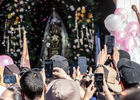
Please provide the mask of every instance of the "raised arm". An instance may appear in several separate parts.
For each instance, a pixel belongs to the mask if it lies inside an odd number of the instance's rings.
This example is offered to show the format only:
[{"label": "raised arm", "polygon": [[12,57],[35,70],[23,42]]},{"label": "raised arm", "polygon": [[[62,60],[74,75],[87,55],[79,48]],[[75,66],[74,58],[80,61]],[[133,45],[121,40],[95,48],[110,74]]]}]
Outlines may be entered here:
[{"label": "raised arm", "polygon": [[[109,56],[109,55],[107,55],[107,48],[106,45],[104,45],[104,49],[101,50],[100,53],[98,54],[98,57],[97,57],[97,66],[98,66],[96,70],[97,73],[104,73],[104,70],[103,67],[101,66],[100,65],[104,65]],[[99,66],[98,65],[99,65]]]},{"label": "raised arm", "polygon": [[132,5],[132,8],[135,12],[137,16],[139,24],[140,24],[140,15],[139,11],[138,11],[136,6],[134,5]]}]

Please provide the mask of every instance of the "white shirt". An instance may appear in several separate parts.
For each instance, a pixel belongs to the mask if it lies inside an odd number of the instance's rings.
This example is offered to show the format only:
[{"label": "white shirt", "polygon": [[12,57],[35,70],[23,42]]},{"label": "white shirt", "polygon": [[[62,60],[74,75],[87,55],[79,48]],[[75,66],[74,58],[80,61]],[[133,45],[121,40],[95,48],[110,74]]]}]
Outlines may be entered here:
[{"label": "white shirt", "polygon": [[6,89],[6,88],[0,85],[0,97],[2,94]]}]

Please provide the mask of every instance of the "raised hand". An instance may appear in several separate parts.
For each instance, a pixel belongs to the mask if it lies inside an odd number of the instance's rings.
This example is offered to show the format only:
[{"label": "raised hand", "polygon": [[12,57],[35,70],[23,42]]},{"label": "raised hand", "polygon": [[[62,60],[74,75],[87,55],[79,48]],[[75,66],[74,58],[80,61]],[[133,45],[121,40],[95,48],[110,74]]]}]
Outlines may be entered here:
[{"label": "raised hand", "polygon": [[42,70],[40,72],[42,76],[43,80],[44,85],[45,84],[46,78],[45,73],[45,69],[43,67]]},{"label": "raised hand", "polygon": [[132,9],[136,12],[138,11],[136,5],[132,5]]},{"label": "raised hand", "polygon": [[114,47],[113,50],[113,57],[112,55],[113,59],[113,62],[117,68],[117,64],[119,60],[119,56],[120,54],[116,47]]},{"label": "raised hand", "polygon": [[86,90],[85,95],[83,99],[84,100],[88,100],[92,97],[96,90],[96,87],[94,87],[94,79]]},{"label": "raised hand", "polygon": [[54,72],[53,73],[54,78],[59,78],[68,79],[72,80],[66,73],[62,68],[61,68],[56,67],[52,69],[56,71]]},{"label": "raised hand", "polygon": [[77,68],[73,67],[73,71],[72,78],[74,81],[76,78],[76,69]]},{"label": "raised hand", "polygon": [[97,65],[100,64],[104,65],[104,64],[108,58],[110,56],[108,55],[107,54],[107,49],[106,45],[104,45],[104,49],[102,49],[98,55],[97,60]]}]

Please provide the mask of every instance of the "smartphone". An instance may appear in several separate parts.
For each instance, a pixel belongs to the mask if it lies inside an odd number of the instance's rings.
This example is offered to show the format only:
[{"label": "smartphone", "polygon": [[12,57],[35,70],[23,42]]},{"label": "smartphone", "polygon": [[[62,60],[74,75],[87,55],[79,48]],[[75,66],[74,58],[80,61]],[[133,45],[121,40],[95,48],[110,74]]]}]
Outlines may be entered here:
[{"label": "smartphone", "polygon": [[3,82],[6,83],[14,83],[15,85],[16,81],[16,76],[14,75],[4,75],[4,77]]},{"label": "smartphone", "polygon": [[77,62],[73,62],[70,68],[70,76],[72,76],[73,72],[73,68],[74,66],[76,70],[78,66],[78,63]]},{"label": "smartphone", "polygon": [[78,66],[79,64],[81,74],[87,74],[87,66],[86,57],[78,57]]},{"label": "smartphone", "polygon": [[94,84],[96,88],[96,92],[103,92],[102,85],[103,87],[103,73],[94,73]]},{"label": "smartphone", "polygon": [[107,47],[107,54],[108,54],[112,55],[113,53],[114,41],[114,36],[109,35],[105,35],[105,44]]},{"label": "smartphone", "polygon": [[52,75],[53,71],[53,63],[52,59],[46,59],[44,60],[44,64],[45,74],[46,78],[53,78],[53,73]]}]

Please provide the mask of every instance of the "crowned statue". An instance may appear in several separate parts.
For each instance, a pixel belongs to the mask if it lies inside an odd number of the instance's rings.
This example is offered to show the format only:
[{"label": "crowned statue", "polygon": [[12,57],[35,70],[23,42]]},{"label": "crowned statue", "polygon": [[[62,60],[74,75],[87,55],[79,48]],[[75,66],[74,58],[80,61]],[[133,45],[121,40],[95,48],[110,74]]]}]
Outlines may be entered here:
[{"label": "crowned statue", "polygon": [[[62,20],[58,14],[55,10],[55,8],[53,8],[53,11],[51,15],[49,16],[48,21],[46,25],[44,36],[44,41],[42,42],[42,46],[40,54],[40,58],[43,62],[46,59],[48,59],[54,55],[61,55],[67,57],[68,57],[68,45],[69,47],[68,38],[69,38],[64,24]],[[40,64],[40,61],[38,61],[38,64]]]}]

